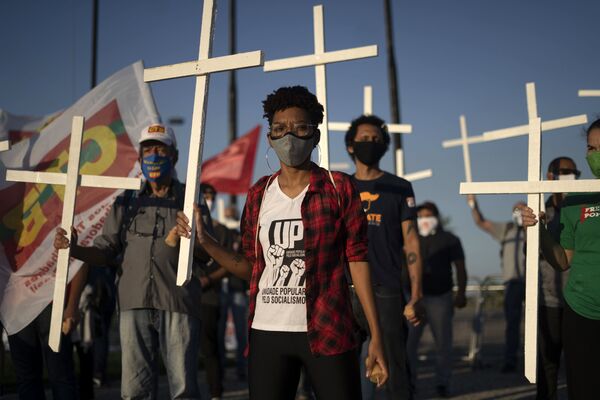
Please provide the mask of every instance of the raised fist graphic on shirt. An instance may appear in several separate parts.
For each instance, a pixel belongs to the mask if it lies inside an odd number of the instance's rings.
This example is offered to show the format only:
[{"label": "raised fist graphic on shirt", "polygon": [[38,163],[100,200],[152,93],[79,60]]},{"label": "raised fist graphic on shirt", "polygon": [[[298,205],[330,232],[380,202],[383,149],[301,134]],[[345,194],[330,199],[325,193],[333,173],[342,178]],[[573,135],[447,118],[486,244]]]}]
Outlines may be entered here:
[{"label": "raised fist graphic on shirt", "polygon": [[290,273],[290,267],[286,265],[282,265],[280,269],[279,270],[279,276],[275,284],[275,286],[285,286],[285,283]]},{"label": "raised fist graphic on shirt", "polygon": [[285,249],[278,245],[274,244],[269,247],[269,248],[266,254],[267,261],[269,262],[271,268],[272,276],[267,283],[267,286],[276,281],[279,268],[282,265],[285,252]]},{"label": "raised fist graphic on shirt", "polygon": [[294,259],[290,265],[290,268],[292,272],[292,278],[290,284],[290,286],[300,286],[300,282],[305,273],[305,262],[301,259]]}]

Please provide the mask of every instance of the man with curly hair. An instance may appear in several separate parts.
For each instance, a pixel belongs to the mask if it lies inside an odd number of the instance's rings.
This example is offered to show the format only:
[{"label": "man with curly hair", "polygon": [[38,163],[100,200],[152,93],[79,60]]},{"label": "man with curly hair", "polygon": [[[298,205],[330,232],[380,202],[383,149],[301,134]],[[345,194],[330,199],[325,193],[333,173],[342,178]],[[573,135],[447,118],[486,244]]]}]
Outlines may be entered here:
[{"label": "man with curly hair", "polygon": [[[382,336],[390,377],[385,389],[388,399],[408,399],[412,397],[406,348],[407,326],[403,318],[398,317],[403,313],[407,320],[414,325],[419,324],[418,304],[422,296],[421,277],[421,259],[418,234],[416,227],[415,197],[411,184],[404,179],[391,174],[380,169],[379,162],[389,147],[390,137],[383,119],[373,115],[363,115],[353,121],[345,137],[346,148],[356,167],[353,179],[360,194],[363,208],[367,215],[368,225],[368,259],[371,266],[371,279],[373,283],[373,290],[382,328]],[[403,295],[402,274],[403,268],[408,268],[410,278],[411,296],[406,303]],[[363,398],[370,399],[374,397],[372,385],[366,379],[363,383]],[[358,321],[364,321],[363,311],[359,305],[355,303],[354,308]],[[363,327],[368,334],[368,327],[363,323]]]}]

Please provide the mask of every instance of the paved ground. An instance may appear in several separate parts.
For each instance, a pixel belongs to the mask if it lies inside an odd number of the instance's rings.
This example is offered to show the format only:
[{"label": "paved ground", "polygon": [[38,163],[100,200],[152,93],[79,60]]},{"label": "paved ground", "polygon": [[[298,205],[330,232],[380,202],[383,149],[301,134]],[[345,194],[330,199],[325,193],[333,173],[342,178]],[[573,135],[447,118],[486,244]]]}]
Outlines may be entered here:
[{"label": "paved ground", "polygon": [[[468,345],[471,333],[472,309],[456,313],[454,329],[455,341],[455,360],[453,372],[452,394],[454,399],[471,399],[475,400],[498,399],[504,400],[513,399],[531,399],[535,397],[535,386],[528,383],[522,375],[522,370],[512,374],[501,374],[499,370],[502,362],[502,351],[504,324],[501,313],[497,311],[487,313],[483,335],[483,346],[481,354],[481,362],[475,369],[465,358],[468,352]],[[419,371],[417,399],[436,399],[435,391],[433,341],[427,329],[420,348],[421,361]],[[224,399],[248,399],[246,383],[235,381],[233,370],[227,370]],[[97,390],[96,395],[96,400],[107,400],[120,399],[119,382],[115,382],[111,385]],[[169,399],[168,388],[165,376],[161,378],[159,399]],[[566,399],[566,387],[563,375],[559,383],[560,392],[559,399]],[[17,399],[16,395],[6,394],[2,399]],[[202,387],[208,400],[208,394],[206,385]],[[201,372],[199,376],[200,382],[205,382]]]}]

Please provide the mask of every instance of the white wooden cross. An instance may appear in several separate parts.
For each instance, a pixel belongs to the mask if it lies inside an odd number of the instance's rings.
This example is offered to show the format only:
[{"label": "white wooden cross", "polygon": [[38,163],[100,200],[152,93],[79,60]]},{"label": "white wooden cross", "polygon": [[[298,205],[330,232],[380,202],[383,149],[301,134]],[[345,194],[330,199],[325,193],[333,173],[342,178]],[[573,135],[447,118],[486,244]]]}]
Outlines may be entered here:
[{"label": "white wooden cross", "polygon": [[325,47],[324,27],[323,18],[323,5],[313,6],[314,54],[275,60],[265,61],[264,66],[264,71],[268,72],[312,66],[315,66],[316,82],[316,95],[319,102],[324,108],[324,116],[323,121],[319,127],[321,134],[320,142],[321,156],[321,166],[329,170],[328,122],[327,111],[326,74],[326,64],[377,56],[377,46],[375,45],[354,48],[336,51],[326,52]]},{"label": "white wooden cross", "polygon": [[[63,203],[61,227],[67,232],[66,238],[71,240],[71,228],[73,223],[77,190],[79,186],[102,188],[125,189],[139,190],[141,183],[140,178],[129,178],[79,174],[79,164],[83,133],[84,117],[80,116],[73,117],[68,158],[67,173],[12,170],[6,170],[6,180],[14,182],[39,183],[65,186]],[[49,338],[49,347],[57,353],[60,349],[60,344],[66,287],[68,280],[70,249],[60,249],[58,253]]]},{"label": "white wooden cross", "polygon": [[485,140],[483,135],[469,137],[467,129],[466,117],[462,114],[459,119],[461,138],[457,139],[447,140],[442,142],[442,148],[448,148],[462,146],[465,175],[466,182],[472,182],[472,178],[470,156],[469,145],[471,144],[484,142]]},{"label": "white wooden cross", "polygon": [[[578,122],[573,120],[570,125],[565,124],[567,119],[563,119],[560,124],[555,121],[542,122],[538,115],[534,83],[526,84],[529,125],[526,125],[529,137],[528,150],[528,181],[460,183],[460,194],[527,194],[528,198],[527,204],[538,216],[541,209],[541,196],[545,193],[600,192],[600,180],[544,181],[540,180],[541,170],[541,135],[545,125],[547,129],[555,129],[558,124],[562,127],[578,125],[587,122],[587,120]],[[539,223],[527,229],[526,284],[525,327],[525,376],[532,383],[536,382],[537,354],[537,335],[538,285],[539,250]],[[492,138],[519,136],[522,130],[522,126],[495,131],[488,136]]]},{"label": "white wooden cross", "polygon": [[209,78],[209,73],[260,66],[263,62],[262,51],[257,51],[219,57],[211,58],[211,54],[213,31],[213,24],[215,15],[214,0],[204,0],[198,59],[195,61],[144,69],[144,81],[148,82],[192,76],[196,76],[196,82],[188,159],[184,205],[184,213],[190,218],[191,232],[191,239],[181,238],[180,243],[177,279],[177,285],[182,286],[190,280],[192,271],[193,246],[195,235],[195,220],[193,216],[193,205],[197,202],[199,178],[201,172],[202,150],[203,152],[206,108],[208,98]]},{"label": "white wooden cross", "polygon": [[[433,176],[431,169],[424,170],[408,174],[404,174],[404,168],[403,149],[396,149],[395,155],[396,161],[396,175],[404,178],[410,181],[414,181],[426,178]],[[372,87],[368,85],[364,86],[363,109],[363,115],[373,115],[373,100]],[[408,124],[387,124],[388,132],[394,134],[408,134],[412,133],[412,125]],[[351,124],[344,122],[328,122],[328,128],[332,131],[347,132]]]},{"label": "white wooden cross", "polygon": [[0,152],[2,152],[10,149],[10,143],[7,139],[6,141],[0,141]]}]

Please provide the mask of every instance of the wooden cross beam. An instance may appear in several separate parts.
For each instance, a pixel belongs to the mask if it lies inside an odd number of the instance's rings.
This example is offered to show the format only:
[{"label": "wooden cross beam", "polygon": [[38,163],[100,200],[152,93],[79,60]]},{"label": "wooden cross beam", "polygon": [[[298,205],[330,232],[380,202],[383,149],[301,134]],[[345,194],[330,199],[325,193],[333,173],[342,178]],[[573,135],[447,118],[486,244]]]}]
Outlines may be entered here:
[{"label": "wooden cross beam", "polygon": [[10,143],[7,139],[6,141],[0,141],[0,152],[6,151],[10,149]]},{"label": "wooden cross beam", "polygon": [[[396,168],[396,175],[411,181],[427,178],[432,176],[432,171],[429,169],[408,174],[404,174],[404,168],[403,149],[397,149],[395,154]],[[364,86],[363,109],[363,115],[373,115],[373,102],[372,87],[368,85]],[[412,133],[412,125],[408,124],[387,124],[388,132],[394,134],[408,134]],[[344,122],[329,122],[328,127],[330,131],[347,132],[351,124]]]},{"label": "wooden cross beam", "polygon": [[316,83],[316,94],[318,101],[324,106],[324,116],[323,121],[319,127],[321,134],[320,144],[321,154],[321,166],[329,170],[328,122],[327,109],[326,74],[325,64],[327,64],[377,56],[377,46],[373,45],[336,51],[325,52],[325,44],[323,14],[323,5],[318,5],[313,7],[314,54],[268,61],[264,62],[264,71],[268,72],[313,66],[315,67]]},{"label": "wooden cross beam", "polygon": [[193,216],[193,204],[198,201],[198,190],[204,140],[205,125],[210,73],[253,67],[262,65],[263,61],[262,51],[257,51],[219,57],[211,58],[211,54],[214,19],[215,15],[214,0],[204,0],[198,58],[196,61],[145,69],[144,74],[144,81],[148,82],[192,76],[196,76],[196,81],[190,139],[184,205],[184,213],[189,216],[192,230],[190,239],[182,237],[179,241],[180,245],[177,278],[177,285],[182,286],[190,280],[192,271],[193,246],[195,235],[195,220]]},{"label": "wooden cross beam", "polygon": [[[63,201],[63,205],[61,226],[67,233],[66,238],[71,240],[71,228],[74,219],[76,195],[79,186],[102,188],[125,189],[139,190],[142,182],[137,178],[130,178],[84,175],[79,174],[80,165],[79,164],[83,134],[84,116],[74,116],[72,124],[67,172],[63,173],[12,170],[6,170],[6,180],[15,182],[38,183],[66,186]],[[59,249],[57,262],[49,338],[49,347],[56,352],[60,351],[61,334],[66,288],[68,280],[70,249]]]},{"label": "wooden cross beam", "polygon": [[578,96],[581,97],[600,97],[600,90],[579,90],[578,92]]},{"label": "wooden cross beam", "polygon": [[[528,83],[526,87],[529,123],[528,128],[528,180],[523,182],[468,182],[460,184],[460,194],[509,194],[526,193],[528,205],[538,216],[542,206],[541,196],[545,193],[593,192],[600,192],[600,180],[558,181],[541,181],[541,136],[544,125],[538,115],[534,83]],[[539,249],[539,223],[534,226],[527,228],[526,285],[525,326],[525,376],[533,384],[536,380],[537,359],[538,289]],[[503,137],[508,133],[514,136],[518,130],[514,128],[503,130],[495,131],[492,138]],[[576,125],[587,122],[579,122],[568,126]]]}]

